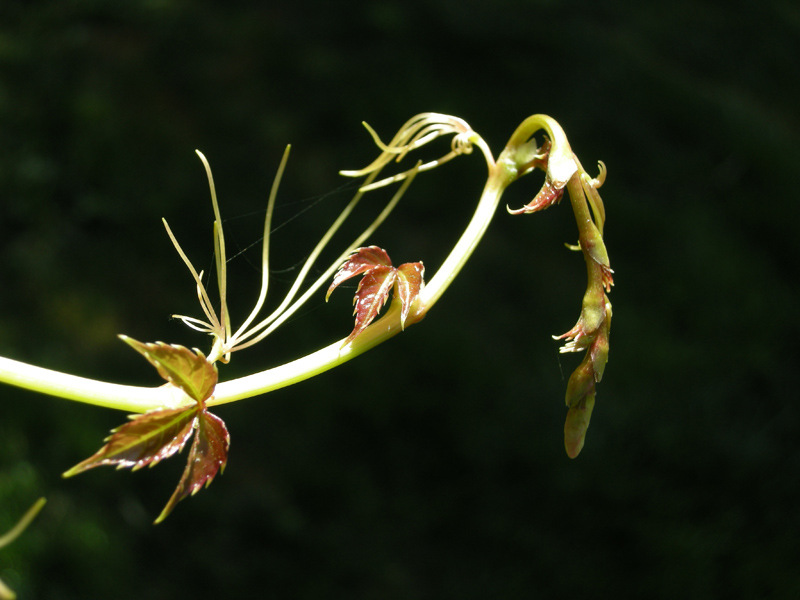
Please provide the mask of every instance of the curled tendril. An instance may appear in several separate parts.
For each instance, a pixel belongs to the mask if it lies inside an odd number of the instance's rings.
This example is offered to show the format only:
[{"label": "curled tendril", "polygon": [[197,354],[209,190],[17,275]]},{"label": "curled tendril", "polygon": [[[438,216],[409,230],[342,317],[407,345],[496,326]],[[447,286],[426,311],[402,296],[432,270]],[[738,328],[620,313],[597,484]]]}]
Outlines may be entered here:
[{"label": "curled tendril", "polygon": [[376,132],[366,123],[363,124],[382,153],[364,169],[341,171],[341,175],[351,177],[361,177],[379,171],[391,161],[400,162],[408,153],[421,147],[444,135],[455,134],[451,142],[450,152],[439,158],[420,165],[419,168],[411,169],[364,186],[359,190],[364,192],[376,189],[405,179],[413,172],[424,172],[445,163],[462,154],[471,154],[474,143],[483,143],[481,139],[464,120],[452,116],[435,113],[421,113],[406,122],[400,130],[388,144],[382,142]]},{"label": "curled tendril", "polygon": [[472,153],[473,147],[473,138],[474,132],[469,131],[457,134],[451,141],[451,150],[457,155],[467,155]]}]

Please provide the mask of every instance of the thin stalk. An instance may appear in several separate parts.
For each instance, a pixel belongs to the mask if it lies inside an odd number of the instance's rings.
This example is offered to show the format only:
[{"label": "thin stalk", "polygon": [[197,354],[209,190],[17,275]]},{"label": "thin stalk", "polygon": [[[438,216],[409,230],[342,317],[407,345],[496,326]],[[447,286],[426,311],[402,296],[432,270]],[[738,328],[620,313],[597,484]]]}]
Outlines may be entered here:
[{"label": "thin stalk", "polygon": [[[222,332],[222,327],[213,310],[211,301],[202,282],[202,271],[198,274],[184,252],[170,228],[166,220],[162,218],[162,222],[174,246],[184,263],[189,269],[195,281],[198,294],[198,298],[202,308],[208,319],[208,325],[210,325],[212,332]],[[202,323],[199,319],[190,318],[192,321]]]},{"label": "thin stalk", "polygon": [[265,218],[262,251],[262,283],[258,298],[254,307],[250,314],[244,322],[239,328],[230,338],[233,340],[237,339],[251,324],[261,310],[266,299],[269,285],[269,257],[270,237],[272,218],[278,190],[288,159],[291,147],[289,144],[285,150],[271,189]]},{"label": "thin stalk", "polygon": [[28,526],[46,504],[46,498],[39,498],[26,512],[13,528],[0,537],[0,548],[3,548],[13,542]]},{"label": "thin stalk", "polygon": [[263,331],[256,337],[239,346],[235,349],[239,350],[255,344],[262,340],[283,323],[325,283],[329,281],[331,277],[338,268],[383,222],[390,214],[413,180],[417,173],[412,169],[413,173],[409,175],[384,209],[376,218],[348,247],[345,251],[340,254],[328,268],[291,307],[286,309]]},{"label": "thin stalk", "polygon": [[[68,399],[133,413],[142,413],[150,410],[188,405],[195,402],[175,386],[145,387],[127,386],[98,381],[57,372],[0,357],[0,381],[38,392]],[[300,359],[248,376],[218,384],[213,398],[206,403],[210,406],[227,403],[272,391],[312,377],[352,359],[402,331],[399,306],[393,302],[383,317],[371,325],[347,346],[344,338]],[[462,267],[482,236],[499,202],[502,191],[511,180],[505,170],[490,169],[490,179],[479,202],[475,215],[454,249],[423,291],[422,297],[413,319],[406,320],[406,325],[415,322],[435,303]],[[388,214],[411,182],[407,179],[385,209],[367,230],[355,240],[353,247],[358,246]],[[314,284],[317,288],[330,277],[338,263]],[[287,311],[280,315],[281,320],[288,317]],[[290,310],[294,310],[302,302],[298,301]]]},{"label": "thin stalk", "polygon": [[230,319],[227,307],[226,267],[227,263],[224,234],[222,226],[222,221],[217,199],[214,181],[210,166],[205,156],[197,149],[196,153],[201,160],[206,171],[212,202],[215,219],[214,224],[214,245],[218,287],[220,299],[220,308],[219,321],[227,334],[230,330]]}]

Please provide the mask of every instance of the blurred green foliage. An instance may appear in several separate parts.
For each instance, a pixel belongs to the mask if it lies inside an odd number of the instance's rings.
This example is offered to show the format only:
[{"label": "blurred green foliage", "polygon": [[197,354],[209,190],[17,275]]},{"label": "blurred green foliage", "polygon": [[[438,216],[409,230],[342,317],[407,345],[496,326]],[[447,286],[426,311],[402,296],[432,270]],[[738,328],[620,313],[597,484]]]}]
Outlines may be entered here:
[{"label": "blurred green foliage", "polygon": [[[242,249],[257,241],[269,187],[285,143],[294,144],[275,222],[308,210],[274,235],[276,271],[299,262],[348,197],[336,172],[365,165],[374,152],[359,123],[367,119],[385,138],[414,113],[431,110],[464,117],[498,152],[518,123],[531,113],[546,112],[560,121],[585,167],[602,158],[608,166],[606,239],[616,276],[611,354],[583,454],[569,462],[562,449],[564,375],[575,367],[547,336],[569,330],[578,314],[584,274],[581,257],[562,248],[576,236],[566,205],[526,218],[500,215],[457,282],[425,322],[351,364],[292,388],[219,409],[233,436],[226,474],[156,528],[150,525],[180,476],[180,460],[134,474],[100,470],[63,482],[59,473],[89,455],[123,415],[5,388],[0,399],[0,531],[7,529],[39,495],[50,500],[44,512],[16,543],[0,552],[0,577],[24,598],[510,598],[798,598],[800,415],[796,400],[798,205],[787,182],[797,167],[800,127],[791,77],[800,48],[800,9],[790,0],[673,3],[522,1],[233,2],[54,0],[31,3],[8,0],[0,8],[0,353],[48,367],[115,381],[157,385],[148,366],[114,337],[117,333],[202,347],[207,342],[168,318],[172,312],[195,314],[194,289],[158,221],[164,215],[199,268],[211,264],[211,213],[203,171],[192,150],[201,148],[213,166],[230,242]],[[376,240],[398,262],[423,260],[432,273],[465,223],[480,192],[485,166],[474,156],[420,177]],[[321,297],[264,345],[237,357],[221,374],[224,379],[286,361],[346,335],[352,325],[346,300],[325,306]],[[233,259],[231,280],[247,306],[259,283],[249,252]],[[512,207],[529,201],[539,184],[522,180],[507,195]]]}]

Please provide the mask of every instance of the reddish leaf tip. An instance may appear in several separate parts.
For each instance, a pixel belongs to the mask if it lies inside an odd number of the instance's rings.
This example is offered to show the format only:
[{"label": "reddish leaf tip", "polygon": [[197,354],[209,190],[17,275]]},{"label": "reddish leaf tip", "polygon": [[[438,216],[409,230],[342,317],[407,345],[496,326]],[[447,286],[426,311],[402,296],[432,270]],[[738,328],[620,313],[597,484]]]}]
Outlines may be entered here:
[{"label": "reddish leaf tip", "polygon": [[223,472],[226,465],[230,443],[230,436],[224,422],[218,417],[204,410],[200,414],[193,443],[187,459],[187,464],[178,486],[165,507],[154,523],[157,524],[163,521],[180,501],[189,496],[194,496],[202,487],[208,487],[218,472]]}]

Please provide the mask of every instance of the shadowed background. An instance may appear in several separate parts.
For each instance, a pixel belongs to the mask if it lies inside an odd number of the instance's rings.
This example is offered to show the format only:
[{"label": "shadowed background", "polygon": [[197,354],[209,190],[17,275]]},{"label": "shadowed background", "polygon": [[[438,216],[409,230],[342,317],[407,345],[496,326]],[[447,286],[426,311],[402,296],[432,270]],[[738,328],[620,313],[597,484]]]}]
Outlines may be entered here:
[{"label": "shadowed background", "polygon": [[[465,270],[423,323],[337,370],[284,390],[217,409],[233,436],[228,470],[208,489],[181,504],[163,525],[151,526],[184,469],[181,457],[136,474],[99,469],[66,481],[59,474],[92,453],[126,415],[7,388],[0,389],[0,531],[5,531],[39,495],[50,500],[42,515],[14,545],[0,551],[0,577],[24,598],[348,598],[352,599],[505,598],[796,598],[800,593],[798,487],[800,417],[792,368],[797,360],[797,205],[791,193],[800,133],[794,84],[800,41],[800,11],[794,2],[674,2],[660,6],[631,2],[577,3],[539,0],[292,3],[70,0],[2,3],[0,28],[0,354],[38,365],[123,383],[159,385],[154,372],[115,335],[207,348],[207,340],[168,317],[172,312],[199,315],[193,283],[158,221],[165,216],[199,270],[212,266],[211,211],[205,176],[193,150],[200,148],[213,165],[231,256],[256,244],[230,262],[234,316],[245,313],[257,295],[261,227],[269,188],[286,142],[294,145],[277,208],[273,240],[274,300],[354,190],[336,172],[365,166],[376,153],[360,122],[365,119],[386,139],[418,111],[438,111],[463,117],[498,154],[520,120],[539,111],[559,119],[584,166],[606,162],[607,244],[616,278],[610,358],[582,455],[572,462],[563,453],[564,389],[578,357],[560,355],[550,336],[570,329],[578,316],[586,272],[580,255],[563,249],[577,237],[569,205],[514,219],[501,210]],[[433,274],[471,215],[485,178],[485,162],[474,154],[419,177],[386,225],[369,241],[387,249],[395,263],[422,260]],[[226,379],[291,360],[349,333],[351,288],[338,290],[327,306],[321,293],[267,342],[236,356],[220,373]],[[505,199],[513,207],[529,202],[542,180],[534,174],[511,186]],[[386,200],[377,195],[362,205],[364,220]],[[358,231],[337,238],[337,252]]]}]

